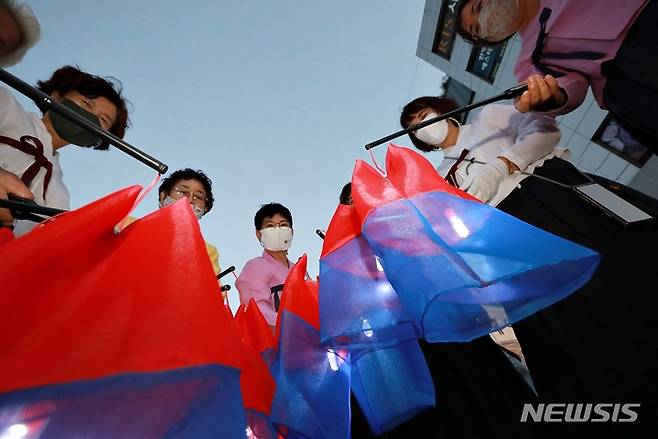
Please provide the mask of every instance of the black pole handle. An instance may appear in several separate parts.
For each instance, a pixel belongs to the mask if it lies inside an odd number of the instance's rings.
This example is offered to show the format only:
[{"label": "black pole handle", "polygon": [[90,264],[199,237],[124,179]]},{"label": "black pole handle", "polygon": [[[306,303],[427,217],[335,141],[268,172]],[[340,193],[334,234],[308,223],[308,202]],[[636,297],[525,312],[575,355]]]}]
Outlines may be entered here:
[{"label": "black pole handle", "polygon": [[449,118],[497,101],[512,99],[520,95],[527,90],[527,84],[521,84],[508,89],[497,95],[479,102],[474,103],[440,115],[434,118],[424,121],[412,126],[389,135],[365,145],[365,149],[369,150],[379,145],[389,142],[389,141],[409,133],[430,125]]},{"label": "black pole handle", "polygon": [[316,233],[320,238],[324,240],[326,235],[321,229],[316,229]]},{"label": "black pole handle", "polygon": [[161,175],[167,172],[168,166],[162,162],[94,124],[67,107],[54,100],[48,95],[1,68],[0,69],[0,81],[3,82],[47,109],[55,112],[84,129],[90,132],[118,148],[120,150],[155,170]]},{"label": "black pole handle", "polygon": [[45,219],[34,215],[43,215],[49,217],[57,215],[61,213],[67,212],[67,210],[52,208],[40,205],[29,199],[24,198],[9,194],[7,199],[0,199],[0,208],[4,208],[8,209],[12,212],[12,216],[17,219],[24,219],[37,222],[43,221]]},{"label": "black pole handle", "polygon": [[217,279],[220,279],[226,275],[234,271],[235,271],[235,266],[230,266],[225,270],[221,272],[217,275]]}]

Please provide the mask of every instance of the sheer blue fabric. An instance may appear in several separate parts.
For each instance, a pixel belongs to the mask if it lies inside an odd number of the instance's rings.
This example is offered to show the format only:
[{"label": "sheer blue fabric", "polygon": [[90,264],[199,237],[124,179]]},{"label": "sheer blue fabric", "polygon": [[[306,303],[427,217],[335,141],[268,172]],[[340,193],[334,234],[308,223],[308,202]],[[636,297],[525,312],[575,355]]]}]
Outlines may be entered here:
[{"label": "sheer blue fabric", "polygon": [[404,308],[429,342],[469,341],[511,324],[566,297],[588,281],[599,264],[599,256],[595,252],[532,226],[489,206],[438,192],[431,192],[381,206],[371,212],[362,227],[363,235],[379,258],[389,281],[397,293]]},{"label": "sheer blue fabric", "polygon": [[288,432],[288,437],[329,438],[349,438],[350,415],[349,410],[350,386],[350,365],[345,352],[340,353],[321,346],[319,331],[294,314],[284,310],[279,317],[281,321],[276,376],[276,388],[270,419],[280,430]]},{"label": "sheer blue fabric", "polygon": [[382,266],[367,242],[361,235],[321,259],[320,269],[319,301],[322,344],[351,349],[376,349],[380,347],[391,346],[401,341],[419,338],[419,333],[410,317],[403,308],[398,296],[387,279]]},{"label": "sheer blue fabric", "polygon": [[239,382],[239,370],[219,365],[208,365],[151,373],[128,373],[100,379],[53,385],[7,393],[0,396],[0,437],[18,437],[47,439],[72,438],[178,438],[245,437],[245,418]]},{"label": "sheer blue fabric", "polygon": [[420,412],[435,405],[435,393],[433,381],[424,356],[416,340],[409,340],[390,347],[352,355],[352,390],[372,431],[377,435],[390,430],[411,418]]}]

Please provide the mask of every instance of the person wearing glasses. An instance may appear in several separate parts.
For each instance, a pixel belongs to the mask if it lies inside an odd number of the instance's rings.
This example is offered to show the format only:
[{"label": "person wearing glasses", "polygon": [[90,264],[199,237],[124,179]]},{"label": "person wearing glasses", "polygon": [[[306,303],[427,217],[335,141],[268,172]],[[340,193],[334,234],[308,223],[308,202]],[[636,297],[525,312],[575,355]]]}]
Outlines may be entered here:
[{"label": "person wearing glasses", "polygon": [[[212,181],[203,171],[186,168],[171,173],[168,177],[164,178],[158,190],[159,196],[159,207],[161,208],[170,205],[183,198],[187,198],[195,215],[199,220],[212,209],[214,201],[212,190]],[[219,254],[217,248],[206,242],[206,248],[214,270],[216,275],[220,273]]]},{"label": "person wearing glasses", "polygon": [[658,2],[647,0],[604,0],[592,1],[560,0],[464,0],[457,7],[457,28],[460,35],[477,46],[491,46],[501,43],[516,34],[520,36],[521,46],[514,71],[517,80],[528,82],[529,88],[516,102],[516,108],[521,112],[538,111],[554,116],[569,113],[582,104],[590,88],[598,105],[612,114],[617,122],[636,140],[651,149],[654,153],[658,152],[658,130],[655,122],[658,118],[658,52],[655,42],[658,38]]},{"label": "person wearing glasses", "polygon": [[290,269],[294,265],[288,258],[288,253],[293,237],[293,221],[291,213],[288,208],[278,203],[269,203],[261,206],[254,217],[255,235],[264,249],[262,255],[248,261],[242,270],[235,284],[238,290],[241,304],[246,306],[253,297],[269,325],[273,328],[276,323],[278,299],[281,292],[281,288]]}]

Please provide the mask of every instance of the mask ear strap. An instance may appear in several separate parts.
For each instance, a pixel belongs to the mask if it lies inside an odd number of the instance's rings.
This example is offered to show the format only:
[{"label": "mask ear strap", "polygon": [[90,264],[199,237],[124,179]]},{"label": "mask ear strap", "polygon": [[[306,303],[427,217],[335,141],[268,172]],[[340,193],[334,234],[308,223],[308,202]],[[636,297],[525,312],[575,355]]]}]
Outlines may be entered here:
[{"label": "mask ear strap", "polygon": [[[456,119],[452,117],[451,117],[446,120],[452,121],[457,127],[457,128],[461,128],[462,124]],[[443,149],[439,146],[437,146],[433,148],[432,151],[438,151]]]}]

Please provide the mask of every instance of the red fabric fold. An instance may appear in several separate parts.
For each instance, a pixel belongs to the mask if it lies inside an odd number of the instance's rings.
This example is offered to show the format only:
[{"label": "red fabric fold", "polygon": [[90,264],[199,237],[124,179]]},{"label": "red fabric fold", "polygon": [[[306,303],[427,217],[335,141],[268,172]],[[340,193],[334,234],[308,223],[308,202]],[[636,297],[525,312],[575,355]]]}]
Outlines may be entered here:
[{"label": "red fabric fold", "polygon": [[230,316],[221,302],[217,284],[196,219],[188,203],[176,203],[135,222],[119,235],[113,234],[113,226],[128,212],[141,189],[134,185],[52,220],[19,239],[0,246],[0,276],[3,292],[0,296],[0,306],[4,315],[0,323],[0,392],[43,385],[98,378],[125,372],[150,372],[206,364],[218,364],[238,368],[242,367],[241,341]]},{"label": "red fabric fold", "polygon": [[271,328],[268,324],[258,307],[253,297],[245,308],[242,304],[235,315],[235,319],[243,339],[247,344],[259,353],[271,349],[275,349],[275,343]]},{"label": "red fabric fold", "polygon": [[394,187],[392,183],[364,161],[357,160],[353,173],[352,180],[352,196],[355,208],[361,224],[372,210],[381,205],[404,198],[404,194],[400,192]]},{"label": "red fabric fold", "polygon": [[289,312],[294,314],[319,331],[320,326],[317,287],[314,287],[312,281],[306,282],[307,257],[305,253],[291,269],[285,281],[277,320],[275,339],[278,341],[280,333],[280,327],[281,317],[284,312]]},{"label": "red fabric fold", "polygon": [[389,144],[386,157],[386,162],[387,178],[395,187],[399,191],[403,193],[408,198],[424,193],[437,191],[444,192],[466,199],[477,201],[479,200],[447,183],[436,170],[432,164],[424,157],[411,149],[397,146],[393,144]]},{"label": "red fabric fold", "polygon": [[323,244],[321,256],[322,257],[336,250],[354,238],[360,235],[361,231],[361,224],[353,206],[339,204],[329,224]]}]

